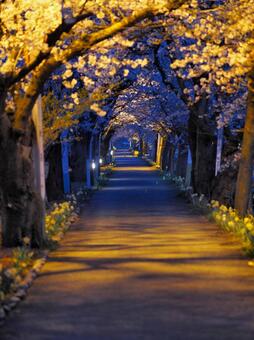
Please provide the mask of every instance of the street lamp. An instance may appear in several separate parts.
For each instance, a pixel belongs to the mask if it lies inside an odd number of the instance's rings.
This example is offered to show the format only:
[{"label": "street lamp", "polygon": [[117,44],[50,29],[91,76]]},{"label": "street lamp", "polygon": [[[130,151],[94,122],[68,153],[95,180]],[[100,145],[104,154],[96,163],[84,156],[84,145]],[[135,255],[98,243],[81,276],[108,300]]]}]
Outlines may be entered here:
[{"label": "street lamp", "polygon": [[103,163],[103,159],[101,157],[99,160],[99,164],[102,165]]},{"label": "street lamp", "polygon": [[96,168],[96,164],[93,160],[91,166],[94,171]]}]

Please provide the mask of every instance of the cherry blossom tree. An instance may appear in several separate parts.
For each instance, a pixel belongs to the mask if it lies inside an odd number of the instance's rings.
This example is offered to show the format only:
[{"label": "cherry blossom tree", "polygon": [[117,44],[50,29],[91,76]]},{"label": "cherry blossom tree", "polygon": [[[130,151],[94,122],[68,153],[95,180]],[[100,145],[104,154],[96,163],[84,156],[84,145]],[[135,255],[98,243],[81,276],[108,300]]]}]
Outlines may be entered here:
[{"label": "cherry blossom tree", "polygon": [[[31,152],[33,128],[31,118],[31,112],[36,100],[42,89],[43,85],[53,71],[63,63],[67,63],[66,78],[66,86],[75,87],[76,83],[75,79],[68,81],[71,74],[68,61],[79,55],[84,56],[91,48],[97,44],[106,48],[108,43],[104,43],[106,39],[110,40],[117,35],[117,39],[121,40],[120,32],[147,17],[161,12],[168,13],[173,9],[180,6],[185,2],[180,0],[172,1],[132,1],[128,2],[120,1],[59,0],[53,2],[48,0],[30,1],[16,1],[6,0],[0,2],[0,20],[1,24],[0,35],[0,145],[1,164],[0,169],[0,189],[1,211],[3,230],[3,245],[8,246],[15,246],[21,244],[24,236],[30,236],[32,246],[40,246],[44,245],[43,226],[43,204],[40,197],[34,187]],[[78,62],[82,68],[82,58]]]},{"label": "cherry blossom tree", "polygon": [[174,67],[178,69],[179,77],[186,79],[194,79],[198,80],[195,89],[196,101],[203,96],[207,97],[210,95],[214,86],[220,89],[220,91],[229,94],[236,93],[241,87],[248,86],[247,112],[242,145],[242,149],[235,195],[235,206],[241,215],[246,214],[249,202],[252,179],[254,152],[254,132],[253,83],[253,1],[237,0],[232,0],[228,1],[220,1],[212,2],[207,5],[205,2],[199,3],[198,1],[190,6],[186,6],[185,13],[182,9],[175,13],[177,22],[174,26],[176,36],[180,37],[179,41],[187,38],[188,43],[183,46],[177,45],[182,54],[179,59],[174,63]]}]

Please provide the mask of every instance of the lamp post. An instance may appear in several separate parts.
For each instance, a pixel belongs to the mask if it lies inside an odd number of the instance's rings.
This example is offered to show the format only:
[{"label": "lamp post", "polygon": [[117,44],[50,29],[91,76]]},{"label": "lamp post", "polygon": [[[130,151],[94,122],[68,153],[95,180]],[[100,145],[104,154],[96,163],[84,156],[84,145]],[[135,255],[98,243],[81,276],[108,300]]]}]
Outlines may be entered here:
[{"label": "lamp post", "polygon": [[91,166],[93,171],[94,170],[96,169],[96,164],[94,160],[93,159]]},{"label": "lamp post", "polygon": [[97,171],[98,173],[99,163],[98,165],[94,159],[93,159],[91,163],[92,175],[92,186],[95,186],[96,187],[98,182]]},{"label": "lamp post", "polygon": [[114,153],[113,149],[111,149],[110,154],[110,163],[113,163],[113,159]]},{"label": "lamp post", "polygon": [[61,142],[61,150],[62,166],[63,182],[63,186],[64,194],[69,194],[71,191],[71,186],[69,168],[69,152],[70,148],[69,144],[67,140],[68,134],[68,130],[64,130],[61,134],[60,138]]}]

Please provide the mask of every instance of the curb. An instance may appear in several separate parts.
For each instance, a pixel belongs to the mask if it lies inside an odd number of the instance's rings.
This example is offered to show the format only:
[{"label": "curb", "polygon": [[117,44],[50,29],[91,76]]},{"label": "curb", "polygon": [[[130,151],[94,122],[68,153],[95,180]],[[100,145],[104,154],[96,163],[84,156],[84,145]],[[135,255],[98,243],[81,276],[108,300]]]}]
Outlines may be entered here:
[{"label": "curb", "polygon": [[11,310],[15,309],[18,304],[19,304],[21,300],[24,300],[28,293],[28,291],[32,284],[35,278],[37,277],[45,263],[48,257],[49,251],[46,251],[45,255],[41,258],[36,260],[35,261],[32,268],[26,276],[22,281],[18,287],[16,292],[8,299],[4,301],[0,307],[0,326],[2,326],[3,325],[5,320],[11,311]]}]

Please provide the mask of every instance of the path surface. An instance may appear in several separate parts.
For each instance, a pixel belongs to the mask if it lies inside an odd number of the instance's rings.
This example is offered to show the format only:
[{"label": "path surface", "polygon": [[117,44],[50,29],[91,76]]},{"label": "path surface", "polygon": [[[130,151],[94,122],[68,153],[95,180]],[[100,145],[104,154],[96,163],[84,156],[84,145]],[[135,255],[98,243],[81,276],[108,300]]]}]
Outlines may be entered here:
[{"label": "path surface", "polygon": [[191,208],[178,197],[174,189],[161,180],[157,172],[142,161],[134,158],[121,158],[107,187],[96,193],[85,209],[80,220],[68,234],[59,250],[55,251],[31,289],[28,297],[11,316],[0,332],[0,340],[14,339],[35,340],[39,339],[62,340],[164,340],[235,339],[239,340],[254,339],[254,269],[247,266],[247,261],[241,257],[239,249],[228,236],[220,233],[217,228],[203,218],[192,213]]}]

